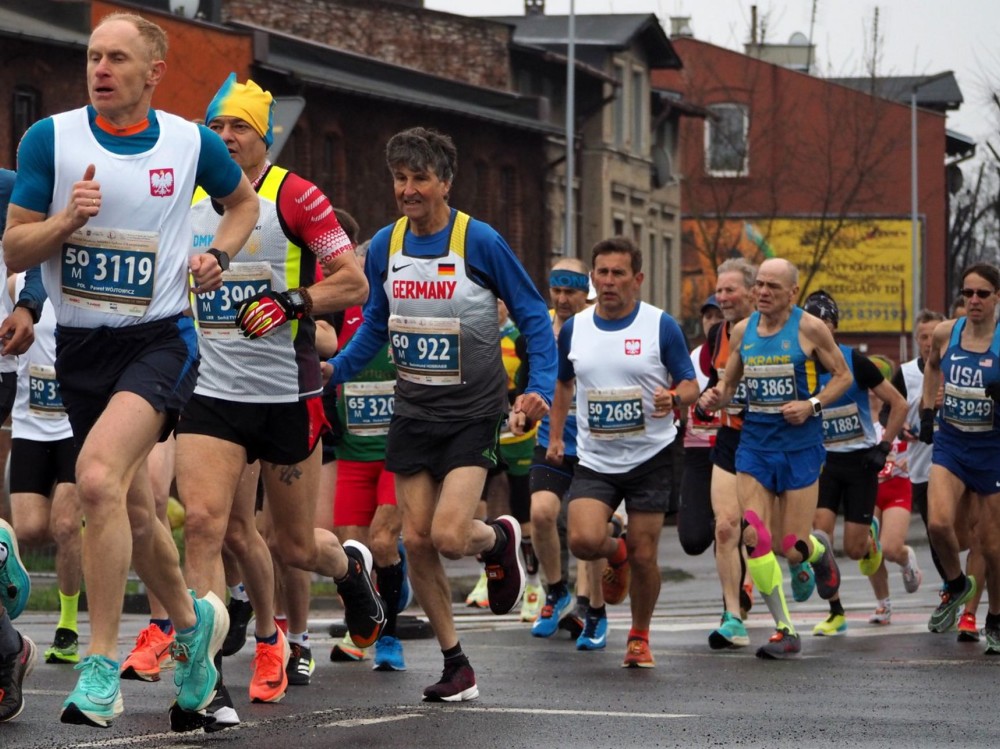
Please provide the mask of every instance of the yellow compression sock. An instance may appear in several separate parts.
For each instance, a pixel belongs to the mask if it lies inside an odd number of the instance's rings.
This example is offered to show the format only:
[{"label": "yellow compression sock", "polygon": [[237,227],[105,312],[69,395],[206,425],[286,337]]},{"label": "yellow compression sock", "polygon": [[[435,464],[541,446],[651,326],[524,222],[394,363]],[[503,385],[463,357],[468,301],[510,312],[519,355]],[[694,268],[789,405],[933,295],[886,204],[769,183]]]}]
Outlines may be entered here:
[{"label": "yellow compression sock", "polygon": [[71,630],[74,632],[78,632],[78,614],[79,592],[72,595],[67,595],[59,591],[60,605],[60,616],[57,627]]},{"label": "yellow compression sock", "polygon": [[813,550],[807,561],[810,563],[814,563],[825,553],[826,549],[825,545],[814,535],[812,533],[809,537],[813,547]]},{"label": "yellow compression sock", "polygon": [[775,621],[777,628],[787,629],[789,634],[795,634],[795,629],[791,621],[783,591],[783,574],[773,551],[761,557],[748,559],[747,564],[752,580],[762,595]]}]

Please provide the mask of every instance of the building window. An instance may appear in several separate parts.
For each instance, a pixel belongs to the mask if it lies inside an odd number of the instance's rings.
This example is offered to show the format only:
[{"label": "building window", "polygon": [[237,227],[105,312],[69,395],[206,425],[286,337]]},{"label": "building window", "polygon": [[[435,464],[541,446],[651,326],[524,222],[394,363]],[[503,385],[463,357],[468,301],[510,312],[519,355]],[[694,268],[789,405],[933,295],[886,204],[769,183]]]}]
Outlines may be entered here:
[{"label": "building window", "polygon": [[645,73],[642,69],[633,70],[632,77],[631,95],[632,109],[632,136],[631,151],[637,155],[643,155],[645,142],[646,118]]},{"label": "building window", "polygon": [[39,102],[40,96],[38,91],[27,87],[19,86],[13,91],[12,110],[12,127],[11,138],[12,150],[10,164],[16,163],[16,149],[26,131],[38,118]]},{"label": "building window", "polygon": [[626,134],[626,98],[627,92],[626,87],[627,83],[624,73],[624,66],[617,62],[614,67],[614,74],[617,85],[617,92],[614,100],[613,115],[613,143],[615,148],[619,150],[624,149]]},{"label": "building window", "polygon": [[487,162],[483,160],[474,161],[473,172],[474,177],[472,188],[471,202],[475,215],[486,221],[490,221],[492,217],[489,206],[489,197],[490,193],[489,182],[489,170]]},{"label": "building window", "polygon": [[624,236],[624,224],[625,226],[624,218],[617,216],[613,218],[613,236],[620,237]]},{"label": "building window", "polygon": [[706,119],[705,142],[707,172],[713,176],[723,177],[746,176],[748,172],[748,137],[749,119],[747,107],[737,104],[719,104],[709,107],[711,115]]}]

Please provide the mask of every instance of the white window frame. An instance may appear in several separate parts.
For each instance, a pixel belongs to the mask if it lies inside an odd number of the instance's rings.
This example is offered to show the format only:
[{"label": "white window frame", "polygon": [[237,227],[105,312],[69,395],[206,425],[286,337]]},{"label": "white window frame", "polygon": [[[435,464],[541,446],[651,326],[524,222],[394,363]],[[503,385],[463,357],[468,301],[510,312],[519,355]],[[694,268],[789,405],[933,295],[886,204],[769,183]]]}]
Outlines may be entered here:
[{"label": "white window frame", "polygon": [[705,167],[706,173],[714,177],[745,177],[749,175],[749,108],[745,105],[731,102],[715,104],[708,107],[709,111],[713,114],[736,112],[742,114],[742,137],[743,153],[742,166],[738,169],[720,169],[712,167],[713,141],[717,131],[717,119],[711,116],[705,119]]}]

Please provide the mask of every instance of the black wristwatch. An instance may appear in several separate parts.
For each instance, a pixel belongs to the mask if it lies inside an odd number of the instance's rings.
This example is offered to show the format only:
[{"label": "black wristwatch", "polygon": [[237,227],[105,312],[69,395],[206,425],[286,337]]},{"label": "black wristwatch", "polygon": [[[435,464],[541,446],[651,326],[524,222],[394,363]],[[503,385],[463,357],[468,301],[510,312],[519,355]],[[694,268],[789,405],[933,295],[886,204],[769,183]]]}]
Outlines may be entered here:
[{"label": "black wristwatch", "polygon": [[303,293],[303,289],[291,289],[286,292],[287,298],[291,304],[293,311],[300,317],[310,313],[312,305],[311,300],[306,298],[306,294]]},{"label": "black wristwatch", "polygon": [[231,260],[229,255],[216,248],[210,248],[206,253],[215,257],[219,265],[220,269],[224,272],[229,269]]},{"label": "black wristwatch", "polygon": [[42,311],[42,307],[36,301],[28,299],[21,299],[14,305],[15,309],[19,307],[28,310],[32,318],[33,324],[37,325],[40,319]]},{"label": "black wristwatch", "polygon": [[821,401],[816,397],[812,397],[808,399],[812,407],[813,416],[821,416],[823,408]]}]

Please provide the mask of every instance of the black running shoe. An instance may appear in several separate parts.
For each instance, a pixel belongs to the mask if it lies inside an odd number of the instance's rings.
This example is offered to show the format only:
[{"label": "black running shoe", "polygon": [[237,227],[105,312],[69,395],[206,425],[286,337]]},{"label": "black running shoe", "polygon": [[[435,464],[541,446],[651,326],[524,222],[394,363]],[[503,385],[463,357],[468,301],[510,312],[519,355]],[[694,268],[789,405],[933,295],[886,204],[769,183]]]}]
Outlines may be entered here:
[{"label": "black running shoe", "polygon": [[246,643],[248,626],[254,615],[252,604],[248,601],[242,601],[231,597],[227,607],[230,620],[230,625],[223,643],[221,650],[223,656],[231,656],[240,651]]},{"label": "black running shoe", "polygon": [[286,668],[289,685],[304,686],[310,684],[312,673],[315,667],[315,663],[309,647],[298,643],[290,643],[290,656]]},{"label": "black running shoe", "polygon": [[383,601],[375,589],[371,577],[373,562],[371,553],[365,545],[357,541],[352,540],[344,543],[343,547],[348,559],[348,573],[345,579],[337,583],[338,591],[345,608],[345,621],[352,640],[358,647],[370,647],[379,638],[386,619]]},{"label": "black running shoe", "polygon": [[36,648],[33,642],[27,636],[21,635],[22,644],[20,651],[6,658],[0,659],[0,723],[6,722],[15,718],[22,712],[24,704],[23,700],[22,685],[24,678],[32,672],[36,658]]},{"label": "black running shoe", "polygon": [[525,585],[525,571],[520,556],[521,531],[519,522],[511,516],[505,515],[490,523],[491,526],[500,526],[506,538],[506,543],[500,551],[493,555],[486,553],[481,555],[486,570],[488,595],[491,612],[502,616],[512,610],[521,599]]}]

